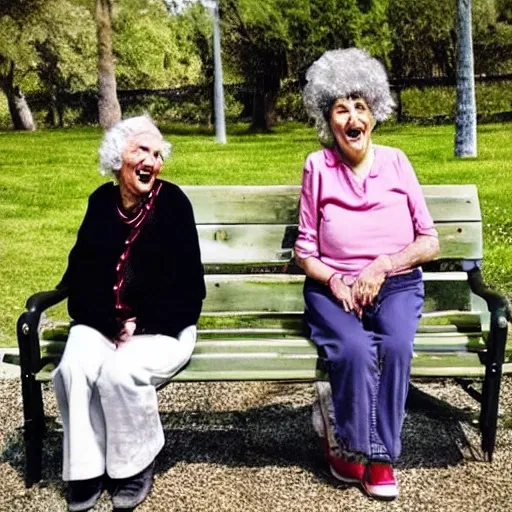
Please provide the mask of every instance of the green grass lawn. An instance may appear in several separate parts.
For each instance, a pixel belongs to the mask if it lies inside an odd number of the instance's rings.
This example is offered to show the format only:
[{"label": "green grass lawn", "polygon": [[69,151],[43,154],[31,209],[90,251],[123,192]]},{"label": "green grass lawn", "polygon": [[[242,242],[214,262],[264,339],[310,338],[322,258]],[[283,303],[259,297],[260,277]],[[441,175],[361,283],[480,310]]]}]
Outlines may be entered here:
[{"label": "green grass lawn", "polygon": [[[101,137],[101,130],[92,128],[75,128],[31,133],[0,132],[1,159],[0,164],[0,326],[0,346],[15,346],[15,323],[29,295],[40,290],[53,288],[65,270],[67,257],[85,210],[88,195],[105,180],[97,172],[97,150]],[[512,124],[480,125],[478,135],[479,157],[471,161],[453,158],[454,126],[423,127],[407,125],[382,125],[374,134],[374,142],[399,147],[410,157],[422,184],[454,184],[473,183],[478,186],[484,221],[485,260],[484,271],[486,279],[500,291],[512,291],[512,181]],[[273,134],[251,134],[241,125],[228,127],[228,145],[217,145],[211,133],[185,126],[170,127],[163,132],[174,145],[172,157],[164,166],[162,177],[180,184],[300,184],[303,163],[307,154],[319,147],[314,130],[299,124],[285,124],[278,127]]]}]

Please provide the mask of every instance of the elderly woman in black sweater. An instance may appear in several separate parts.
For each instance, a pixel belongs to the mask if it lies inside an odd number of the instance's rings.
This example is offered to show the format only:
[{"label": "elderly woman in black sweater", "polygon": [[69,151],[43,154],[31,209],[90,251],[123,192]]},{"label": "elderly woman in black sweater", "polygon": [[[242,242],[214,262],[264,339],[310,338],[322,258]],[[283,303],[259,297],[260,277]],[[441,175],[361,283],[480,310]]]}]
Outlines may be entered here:
[{"label": "elderly woman in black sweater", "polygon": [[141,116],[123,120],[106,132],[100,150],[100,169],[103,175],[113,173],[116,183],[103,184],[90,196],[87,211],[70,254],[68,267],[60,285],[69,291],[68,310],[74,321],[63,357],[52,378],[64,427],[63,460],[63,479],[69,483],[68,507],[70,511],[88,510],[99,500],[107,475],[113,482],[112,502],[116,509],[131,509],[141,503],[150,491],[155,457],[164,445],[164,435],[158,412],[156,386],[168,380],[189,361],[196,341],[196,325],[205,295],[205,287],[197,233],[191,203],[177,185],[157,179],[170,147],[148,116]]}]

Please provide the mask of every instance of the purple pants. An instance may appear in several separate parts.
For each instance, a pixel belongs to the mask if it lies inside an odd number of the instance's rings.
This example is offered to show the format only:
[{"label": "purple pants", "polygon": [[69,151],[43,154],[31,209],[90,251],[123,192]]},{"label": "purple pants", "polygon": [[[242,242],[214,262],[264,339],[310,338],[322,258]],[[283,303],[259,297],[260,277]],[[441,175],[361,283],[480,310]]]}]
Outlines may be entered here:
[{"label": "purple pants", "polygon": [[310,330],[310,337],[327,363],[332,392],[338,438],[341,447],[352,452],[363,454],[373,460],[393,461],[399,456],[401,449],[400,435],[403,423],[415,334],[421,314],[424,298],[424,288],[420,269],[409,273],[389,278],[385,281],[373,305],[366,307],[361,320],[352,312],[346,313],[326,286],[307,278],[304,286],[305,308],[305,320]]}]

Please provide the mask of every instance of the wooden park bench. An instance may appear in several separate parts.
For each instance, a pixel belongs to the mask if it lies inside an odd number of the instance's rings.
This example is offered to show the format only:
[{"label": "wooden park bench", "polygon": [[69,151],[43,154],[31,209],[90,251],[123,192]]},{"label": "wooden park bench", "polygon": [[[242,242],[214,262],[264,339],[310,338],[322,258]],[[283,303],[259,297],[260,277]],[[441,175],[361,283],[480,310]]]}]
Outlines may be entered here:
[{"label": "wooden park bench", "polygon": [[[302,320],[303,305],[302,290],[304,275],[294,263],[292,250],[297,233],[299,186],[198,186],[183,188],[193,203],[206,272],[207,294],[199,324],[199,339],[189,365],[174,377],[173,381],[231,381],[250,380],[287,381],[312,381],[325,378],[322,362],[314,346],[305,336]],[[512,371],[512,359],[506,350],[508,310],[507,300],[484,284],[480,269],[483,254],[482,221],[476,187],[471,185],[422,187],[439,233],[441,250],[438,260],[423,267],[426,295],[423,317],[415,338],[412,377],[453,377],[481,404],[480,425],[483,452],[491,460],[495,444],[501,374]],[[48,321],[43,311],[66,298],[65,289],[36,293],[27,300],[26,310],[18,320],[19,357],[23,397],[27,487],[41,479],[42,445],[45,423],[41,384],[49,380],[63,350],[69,326]],[[473,387],[472,380],[484,379],[482,392]]]}]

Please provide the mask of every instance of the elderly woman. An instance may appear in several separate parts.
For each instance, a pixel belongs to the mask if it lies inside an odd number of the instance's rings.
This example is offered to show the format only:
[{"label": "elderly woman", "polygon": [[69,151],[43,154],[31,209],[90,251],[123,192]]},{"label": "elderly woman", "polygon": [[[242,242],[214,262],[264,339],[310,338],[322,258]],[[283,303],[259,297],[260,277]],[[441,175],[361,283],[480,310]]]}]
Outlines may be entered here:
[{"label": "elderly woman", "polygon": [[131,509],[141,503],[150,491],[155,458],[165,443],[159,416],[155,386],[164,383],[188,363],[195,345],[196,325],[205,295],[205,288],[197,232],[190,202],[178,186],[158,179],[164,159],[170,154],[170,146],[148,116],[140,116],[119,122],[105,134],[100,150],[100,168],[102,175],[113,174],[115,181],[102,185],[90,196],[87,211],[70,254],[68,267],[59,286],[68,288],[68,312],[74,320],[62,359],[53,376],[53,381],[64,428],[63,457],[63,479],[69,483],[68,510],[73,511],[89,510],[98,500],[107,476],[112,480],[112,501],[115,509]]},{"label": "elderly woman", "polygon": [[[327,52],[309,68],[304,93],[305,106],[315,121],[324,149],[308,155],[304,168],[300,206],[299,234],[295,245],[296,259],[305,272],[305,318],[312,339],[325,359],[332,391],[333,418],[330,422],[328,412],[322,415],[326,455],[333,475],[344,482],[361,484],[370,496],[380,499],[396,499],[398,491],[392,465],[401,452],[400,440],[413,350],[413,342],[423,306],[424,294],[420,265],[436,257],[439,248],[437,234],[413,168],[401,150],[372,143],[371,135],[376,123],[388,118],[393,106],[386,73],[381,64],[362,50],[353,48]],[[335,446],[327,442],[330,426],[334,430]]]}]

